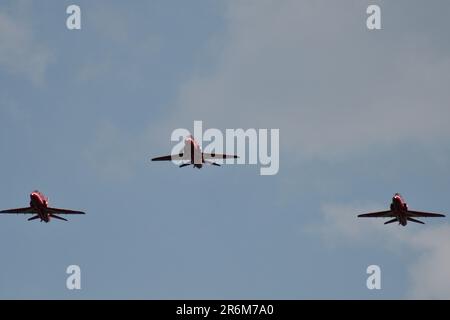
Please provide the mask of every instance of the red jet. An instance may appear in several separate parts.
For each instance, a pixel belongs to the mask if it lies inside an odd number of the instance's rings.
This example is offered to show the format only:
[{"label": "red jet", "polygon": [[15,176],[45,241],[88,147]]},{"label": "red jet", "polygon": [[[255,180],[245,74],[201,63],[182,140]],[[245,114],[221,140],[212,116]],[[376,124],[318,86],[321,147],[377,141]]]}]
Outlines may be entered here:
[{"label": "red jet", "polygon": [[182,163],[179,167],[183,167],[193,165],[194,168],[202,169],[203,164],[208,164],[216,166],[221,166],[213,161],[209,161],[208,159],[219,159],[234,158],[238,158],[238,156],[234,155],[219,154],[211,153],[203,153],[201,150],[199,144],[195,140],[191,134],[185,140],[185,144],[183,149],[176,155],[170,155],[161,157],[153,158],[152,161],[161,161],[184,160],[186,163]]},{"label": "red jet", "polygon": [[61,214],[86,214],[81,211],[75,211],[71,210],[54,208],[48,207],[48,198],[44,196],[41,192],[37,191],[33,191],[30,195],[30,207],[29,207],[0,211],[0,214],[34,214],[36,215],[28,219],[28,221],[39,219],[48,223],[51,218],[67,221],[68,220],[57,215]]},{"label": "red jet", "polygon": [[441,214],[426,212],[415,211],[409,210],[407,205],[400,194],[396,193],[392,198],[392,202],[390,206],[390,210],[386,211],[377,212],[369,213],[358,215],[358,217],[381,218],[395,217],[391,220],[384,223],[389,224],[398,221],[401,226],[406,226],[408,221],[409,221],[421,224],[425,224],[424,222],[414,219],[420,217],[445,217],[445,215]]}]

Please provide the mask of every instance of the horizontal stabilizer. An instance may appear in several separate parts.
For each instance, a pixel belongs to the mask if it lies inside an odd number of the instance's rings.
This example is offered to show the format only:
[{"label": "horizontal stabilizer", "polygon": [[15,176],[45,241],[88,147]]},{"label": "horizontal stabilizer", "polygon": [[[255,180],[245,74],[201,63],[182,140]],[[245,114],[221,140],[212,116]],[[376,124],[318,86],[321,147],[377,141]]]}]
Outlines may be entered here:
[{"label": "horizontal stabilizer", "polygon": [[410,217],[407,217],[407,220],[413,222],[421,224],[426,224],[423,222]]},{"label": "horizontal stabilizer", "polygon": [[388,224],[393,223],[398,221],[398,219],[396,218],[393,219],[388,221],[384,223],[385,225]]},{"label": "horizontal stabilizer", "polygon": [[204,161],[204,162],[210,165],[217,166],[219,166],[220,168],[221,165],[217,163],[211,161],[205,160]]},{"label": "horizontal stabilizer", "polygon": [[69,221],[68,220],[62,217],[56,216],[58,215],[50,214],[50,217],[61,220],[65,221]]}]

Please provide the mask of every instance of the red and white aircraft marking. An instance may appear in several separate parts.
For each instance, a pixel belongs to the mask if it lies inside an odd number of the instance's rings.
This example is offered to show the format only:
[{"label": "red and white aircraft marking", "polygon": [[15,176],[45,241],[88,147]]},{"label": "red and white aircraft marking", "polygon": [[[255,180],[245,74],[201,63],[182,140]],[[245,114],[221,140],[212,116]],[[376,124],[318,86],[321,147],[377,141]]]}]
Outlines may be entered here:
[{"label": "red and white aircraft marking", "polygon": [[30,206],[28,207],[13,209],[11,209],[0,211],[0,214],[32,214],[36,215],[28,219],[28,221],[39,219],[48,223],[52,217],[61,220],[67,221],[68,220],[57,215],[62,214],[85,214],[84,212],[57,208],[52,208],[48,206],[49,200],[40,192],[36,190],[30,194]]},{"label": "red and white aircraft marking", "polygon": [[234,155],[219,154],[211,153],[203,153],[199,145],[190,134],[185,140],[185,144],[183,148],[178,155],[170,155],[161,157],[153,158],[152,161],[170,161],[177,160],[186,161],[179,166],[179,168],[191,165],[195,168],[201,169],[203,166],[203,164],[208,164],[216,166],[221,166],[214,162],[209,160],[219,159],[234,158],[238,158],[238,156]]},{"label": "red and white aircraft marking", "polygon": [[398,221],[401,226],[406,226],[408,221],[417,223],[424,224],[424,222],[414,219],[421,217],[444,217],[446,215],[435,213],[416,211],[409,210],[407,204],[399,193],[397,193],[392,197],[392,202],[390,206],[390,210],[378,212],[369,213],[358,215],[358,217],[379,218],[384,218],[393,217],[393,219],[384,223],[387,224],[392,223]]}]

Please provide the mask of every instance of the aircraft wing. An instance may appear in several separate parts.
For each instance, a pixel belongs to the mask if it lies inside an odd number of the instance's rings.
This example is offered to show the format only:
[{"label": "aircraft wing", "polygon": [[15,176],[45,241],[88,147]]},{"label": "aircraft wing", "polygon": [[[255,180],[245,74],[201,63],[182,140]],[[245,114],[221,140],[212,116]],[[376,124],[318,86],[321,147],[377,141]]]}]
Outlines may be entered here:
[{"label": "aircraft wing", "polygon": [[155,161],[170,161],[172,160],[172,156],[170,155],[167,156],[157,157],[150,160]]},{"label": "aircraft wing", "polygon": [[394,217],[394,216],[391,210],[386,211],[375,212],[363,214],[358,215],[358,217],[378,218]]},{"label": "aircraft wing", "polygon": [[85,214],[85,212],[79,211],[70,210],[66,209],[52,208],[46,208],[46,211],[51,214]]},{"label": "aircraft wing", "polygon": [[203,153],[203,158],[206,159],[221,159],[234,158],[238,158],[238,156],[236,155],[217,154],[207,153]]},{"label": "aircraft wing", "polygon": [[157,157],[150,160],[154,161],[167,161],[178,160],[182,160],[187,159],[183,153],[179,153],[181,154],[169,155],[167,156]]},{"label": "aircraft wing", "polygon": [[415,211],[408,210],[407,213],[408,216],[413,217],[445,217],[445,215],[436,213],[425,212]]},{"label": "aircraft wing", "polygon": [[38,213],[32,208],[30,207],[27,207],[23,208],[11,209],[0,211],[0,214],[34,214]]}]

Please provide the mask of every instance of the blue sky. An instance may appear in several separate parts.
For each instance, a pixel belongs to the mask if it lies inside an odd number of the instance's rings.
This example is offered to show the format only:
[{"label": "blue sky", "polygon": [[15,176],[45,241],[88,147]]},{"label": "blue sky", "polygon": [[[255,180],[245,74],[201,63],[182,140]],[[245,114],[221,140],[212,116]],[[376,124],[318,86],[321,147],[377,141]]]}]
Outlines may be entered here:
[{"label": "blue sky", "polygon": [[[428,221],[425,226],[383,226],[381,221],[360,221],[354,217],[361,211],[386,208],[393,193],[402,192],[412,209],[448,212],[450,184],[449,102],[450,56],[446,20],[449,4],[445,1],[343,1],[332,4],[327,1],[117,1],[3,1],[0,7],[0,92],[1,208],[27,205],[29,193],[36,188],[48,195],[52,206],[86,210],[88,215],[50,223],[28,222],[21,216],[0,216],[0,298],[194,298],[268,298],[272,299],[337,298],[450,298],[450,226],[447,219]],[[170,133],[177,128],[192,129],[194,119],[204,121],[204,128],[280,128],[280,172],[274,176],[260,176],[258,165],[233,165],[199,170],[179,169],[168,163],[150,163],[148,159],[171,151]],[[366,7],[373,3],[381,5],[383,30],[371,32],[365,28]],[[82,31],[66,30],[66,7],[74,2],[82,8]],[[382,291],[369,291],[366,287],[366,267],[372,263],[382,267]],[[66,290],[66,266],[77,263],[82,269],[82,291]]]}]

